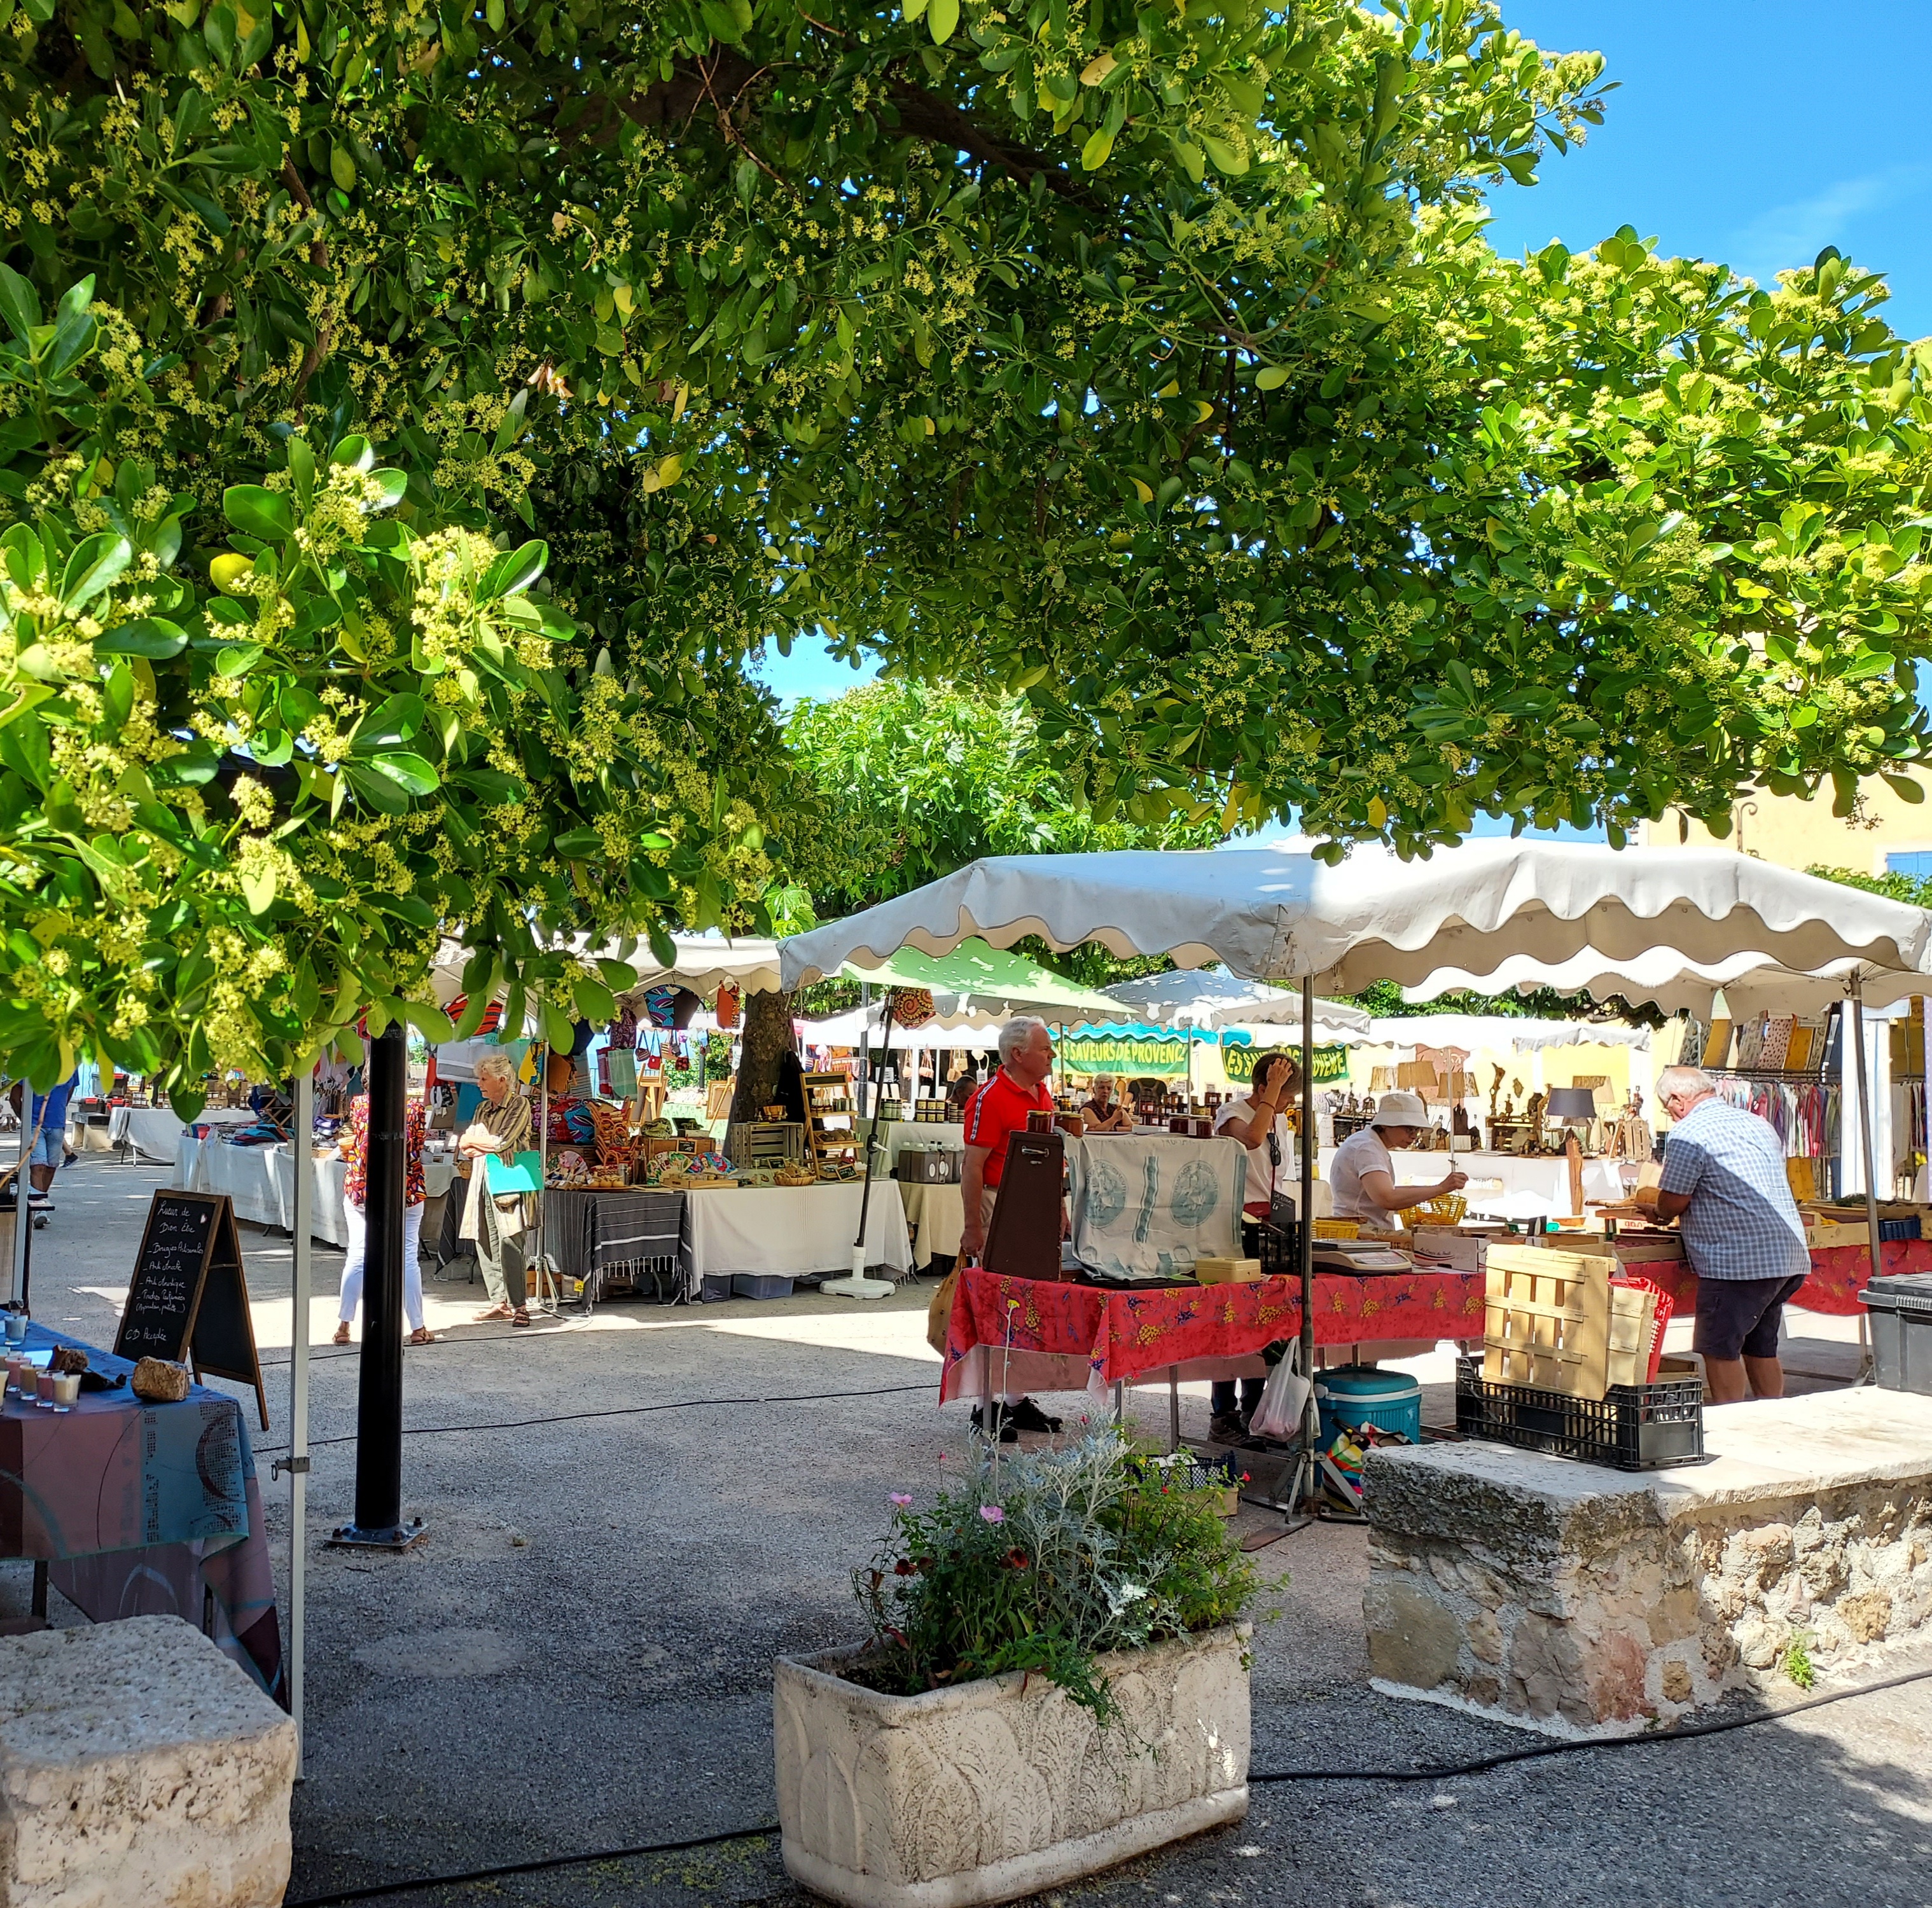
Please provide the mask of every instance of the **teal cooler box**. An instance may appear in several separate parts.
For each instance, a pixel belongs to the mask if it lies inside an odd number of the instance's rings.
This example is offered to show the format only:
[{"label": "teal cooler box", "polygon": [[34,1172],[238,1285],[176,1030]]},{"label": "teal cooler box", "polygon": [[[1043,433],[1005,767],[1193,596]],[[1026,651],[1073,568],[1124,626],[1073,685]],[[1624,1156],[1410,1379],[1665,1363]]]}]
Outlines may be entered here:
[{"label": "teal cooler box", "polygon": [[1319,1408],[1322,1436],[1324,1446],[1331,1442],[1338,1428],[1366,1424],[1405,1435],[1412,1444],[1421,1443],[1421,1388],[1419,1380],[1406,1373],[1353,1365],[1317,1372],[1313,1391]]}]

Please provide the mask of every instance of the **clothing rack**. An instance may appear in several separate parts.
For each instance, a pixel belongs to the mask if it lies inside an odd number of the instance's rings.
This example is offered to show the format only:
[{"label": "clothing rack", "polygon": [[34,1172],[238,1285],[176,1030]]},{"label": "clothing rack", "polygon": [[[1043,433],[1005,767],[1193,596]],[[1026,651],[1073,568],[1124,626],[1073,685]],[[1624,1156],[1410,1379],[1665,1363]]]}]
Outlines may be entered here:
[{"label": "clothing rack", "polygon": [[1829,1158],[1838,1157],[1841,1092],[1838,1086],[1818,1075],[1781,1076],[1763,1071],[1727,1071],[1712,1073],[1716,1092],[1726,1103],[1762,1116],[1780,1137],[1786,1158]]}]

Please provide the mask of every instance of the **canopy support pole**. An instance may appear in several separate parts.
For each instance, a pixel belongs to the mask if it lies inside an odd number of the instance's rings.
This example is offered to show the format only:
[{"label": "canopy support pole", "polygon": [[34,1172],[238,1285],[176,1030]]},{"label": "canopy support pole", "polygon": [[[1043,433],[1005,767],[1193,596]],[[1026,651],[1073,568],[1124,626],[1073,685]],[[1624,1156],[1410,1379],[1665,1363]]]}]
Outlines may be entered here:
[{"label": "canopy support pole", "polygon": [[305,1643],[307,1493],[309,1466],[310,1323],[314,1164],[313,1156],[314,1069],[297,1064],[293,1085],[292,1149],[295,1164],[292,1287],[292,1304],[289,1454],[276,1465],[289,1473],[290,1490],[289,1577],[290,1604],[288,1688],[290,1713],[298,1733],[297,1780],[303,1779],[304,1751],[304,1680]]},{"label": "canopy support pole", "polygon": [[1319,1409],[1313,1394],[1314,1304],[1312,1257],[1313,1190],[1316,1155],[1312,1074],[1314,999],[1312,977],[1305,977],[1301,982],[1300,1147],[1296,1251],[1301,1302],[1300,1349],[1303,1373],[1310,1383],[1292,1481],[1286,1499],[1286,1532],[1300,1529],[1314,1520],[1321,1493],[1318,1460],[1320,1443]]},{"label": "canopy support pole", "polygon": [[[1860,1140],[1868,1222],[1870,1274],[1876,1277],[1882,1270],[1880,1214],[1876,1195],[1873,1138],[1875,1112],[1870,1099],[1866,1054],[1862,975],[1855,969],[1846,985],[1852,1009],[1852,1026],[1859,1110]],[[1864,1331],[1864,1314],[1860,1316],[1862,1367],[1870,1356]],[[1866,1375],[1862,1367],[1861,1379]]]}]

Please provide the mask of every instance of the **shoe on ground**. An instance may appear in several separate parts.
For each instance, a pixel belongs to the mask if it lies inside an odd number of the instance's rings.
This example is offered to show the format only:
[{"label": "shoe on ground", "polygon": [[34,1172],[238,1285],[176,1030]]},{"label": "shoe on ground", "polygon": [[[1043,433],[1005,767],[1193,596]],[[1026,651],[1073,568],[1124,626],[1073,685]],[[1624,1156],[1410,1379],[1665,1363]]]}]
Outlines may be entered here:
[{"label": "shoe on ground", "polygon": [[1008,1415],[1017,1430],[1046,1433],[1058,1433],[1062,1428],[1062,1419],[1046,1415],[1029,1396],[1008,1407]]},{"label": "shoe on ground", "polygon": [[1239,1445],[1246,1436],[1246,1430],[1239,1413],[1236,1412],[1219,1414],[1211,1418],[1208,1433],[1211,1442],[1226,1445]]},{"label": "shoe on ground", "polygon": [[[1018,1428],[1012,1421],[1012,1414],[997,1403],[992,1406],[992,1421],[999,1442],[1004,1445],[1017,1442]],[[970,1422],[973,1430],[982,1436],[988,1435],[984,1408],[975,1406],[971,1412]]]}]

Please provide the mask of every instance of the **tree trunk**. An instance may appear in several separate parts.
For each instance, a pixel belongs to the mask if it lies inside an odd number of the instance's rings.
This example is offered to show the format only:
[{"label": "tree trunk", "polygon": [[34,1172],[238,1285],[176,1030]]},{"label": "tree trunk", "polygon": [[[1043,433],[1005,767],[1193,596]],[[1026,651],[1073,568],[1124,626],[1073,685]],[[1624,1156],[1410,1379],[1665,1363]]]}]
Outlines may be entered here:
[{"label": "tree trunk", "polygon": [[736,1083],[730,1117],[734,1124],[763,1119],[763,1108],[776,1101],[779,1062],[794,1047],[791,1014],[792,992],[748,992],[743,997],[744,1021]]}]

